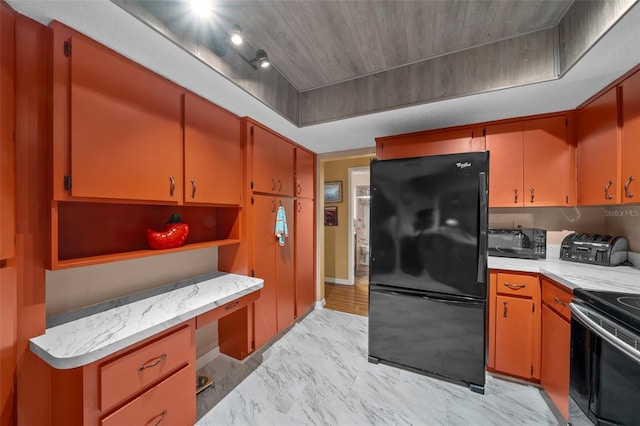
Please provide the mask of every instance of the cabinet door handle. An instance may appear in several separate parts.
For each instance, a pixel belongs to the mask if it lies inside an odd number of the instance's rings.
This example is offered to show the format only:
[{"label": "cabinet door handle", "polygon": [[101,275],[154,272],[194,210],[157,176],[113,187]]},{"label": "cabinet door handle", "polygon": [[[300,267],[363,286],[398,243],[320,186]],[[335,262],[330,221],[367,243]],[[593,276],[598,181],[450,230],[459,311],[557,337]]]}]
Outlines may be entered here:
[{"label": "cabinet door handle", "polygon": [[627,198],[631,198],[633,197],[633,193],[629,192],[629,186],[634,179],[631,175],[625,183],[624,187],[625,191],[625,195]]},{"label": "cabinet door handle", "polygon": [[161,413],[159,420],[153,425],[155,426],[159,426],[163,421],[166,417],[168,413],[166,409]]},{"label": "cabinet door handle", "polygon": [[142,371],[149,368],[156,366],[162,362],[167,358],[167,354],[163,353],[162,355],[138,367],[138,371]]},{"label": "cabinet door handle", "polygon": [[517,290],[527,287],[526,286],[525,284],[516,284],[505,282],[504,285],[505,286],[512,289]]},{"label": "cabinet door handle", "polygon": [[272,213],[275,213],[276,211],[276,205],[275,200],[272,200]]},{"label": "cabinet door handle", "polygon": [[554,297],[554,303],[556,303],[561,305],[565,307],[568,306],[568,303],[561,300],[557,297]]},{"label": "cabinet door handle", "polygon": [[297,184],[297,190],[298,188],[297,194],[300,195],[301,193],[301,191],[302,189],[300,184]]},{"label": "cabinet door handle", "polygon": [[298,206],[297,210],[299,214],[301,211],[301,209],[302,203],[298,202],[298,204],[297,202]]},{"label": "cabinet door handle", "polygon": [[229,310],[233,309],[238,306],[240,302],[238,301],[236,301],[236,302],[232,304],[225,307],[225,310]]},{"label": "cabinet door handle", "polygon": [[272,191],[276,190],[275,189],[275,180],[276,179],[272,178]]},{"label": "cabinet door handle", "polygon": [[531,188],[530,191],[530,195],[531,197],[530,202],[533,203],[534,201],[535,192],[534,188]]},{"label": "cabinet door handle", "polygon": [[278,179],[278,192],[281,192],[282,190],[282,183],[280,179]]},{"label": "cabinet door handle", "polygon": [[174,196],[175,186],[175,180],[173,176],[169,176],[170,184],[170,191],[169,195],[172,197]]},{"label": "cabinet door handle", "polygon": [[503,317],[506,318],[507,318],[507,303],[509,302],[505,301],[503,303],[504,307],[503,312]]},{"label": "cabinet door handle", "polygon": [[518,188],[514,189],[514,203],[516,203],[517,205],[518,199],[518,189],[516,189]]},{"label": "cabinet door handle", "polygon": [[604,189],[605,193],[605,198],[608,200],[612,199],[614,197],[608,193],[610,187],[613,183],[612,180],[609,180],[607,184],[606,184]]},{"label": "cabinet door handle", "polygon": [[193,179],[191,180],[192,186],[192,193],[191,197],[194,198],[195,198],[197,188],[195,179]]}]

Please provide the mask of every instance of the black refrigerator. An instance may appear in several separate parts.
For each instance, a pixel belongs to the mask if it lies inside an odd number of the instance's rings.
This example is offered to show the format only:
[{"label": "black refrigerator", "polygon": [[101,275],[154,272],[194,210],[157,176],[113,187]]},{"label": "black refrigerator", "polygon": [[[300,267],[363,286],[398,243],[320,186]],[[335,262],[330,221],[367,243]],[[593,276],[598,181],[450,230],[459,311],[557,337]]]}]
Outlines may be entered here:
[{"label": "black refrigerator", "polygon": [[474,391],[484,394],[485,374],[485,348],[487,276],[488,174],[489,152],[467,153],[392,160],[371,160],[369,327],[369,362],[380,362],[432,375],[467,385]]}]

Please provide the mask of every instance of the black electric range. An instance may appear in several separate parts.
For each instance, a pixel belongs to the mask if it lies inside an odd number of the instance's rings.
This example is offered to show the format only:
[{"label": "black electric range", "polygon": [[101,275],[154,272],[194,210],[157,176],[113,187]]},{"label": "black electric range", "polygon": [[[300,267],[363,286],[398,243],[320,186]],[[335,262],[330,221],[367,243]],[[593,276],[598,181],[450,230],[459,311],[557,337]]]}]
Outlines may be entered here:
[{"label": "black electric range", "polygon": [[613,318],[623,323],[640,334],[640,294],[576,289],[574,289],[574,296],[588,303]]}]

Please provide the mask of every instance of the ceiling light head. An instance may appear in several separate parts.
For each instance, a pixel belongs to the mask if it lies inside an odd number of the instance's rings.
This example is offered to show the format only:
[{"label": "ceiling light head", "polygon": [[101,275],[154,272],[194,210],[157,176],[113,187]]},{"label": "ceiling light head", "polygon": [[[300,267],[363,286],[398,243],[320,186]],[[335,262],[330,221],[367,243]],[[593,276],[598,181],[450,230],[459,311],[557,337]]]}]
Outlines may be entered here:
[{"label": "ceiling light head", "polygon": [[269,67],[270,63],[268,59],[268,57],[265,51],[261,49],[257,49],[256,54],[255,61],[258,62],[258,63],[261,68],[265,68]]},{"label": "ceiling light head", "polygon": [[234,24],[229,31],[229,39],[231,43],[237,46],[242,44],[243,42],[243,32],[241,28],[238,24]]},{"label": "ceiling light head", "polygon": [[213,12],[213,5],[211,0],[189,0],[189,5],[193,14],[200,18],[205,19],[210,18]]}]

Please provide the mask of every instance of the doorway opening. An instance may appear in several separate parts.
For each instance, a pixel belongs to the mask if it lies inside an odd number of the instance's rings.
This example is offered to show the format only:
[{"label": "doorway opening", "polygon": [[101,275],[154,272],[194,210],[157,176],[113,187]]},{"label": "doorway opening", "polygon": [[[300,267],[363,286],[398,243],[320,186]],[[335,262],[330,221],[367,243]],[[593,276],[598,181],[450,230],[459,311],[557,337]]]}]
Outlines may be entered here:
[{"label": "doorway opening", "polygon": [[356,167],[354,168],[349,168],[349,175],[350,195],[349,206],[350,230],[349,235],[353,236],[350,240],[350,260],[349,264],[354,277],[353,282],[356,285],[368,285],[369,279],[369,237],[370,215],[370,167]]}]

